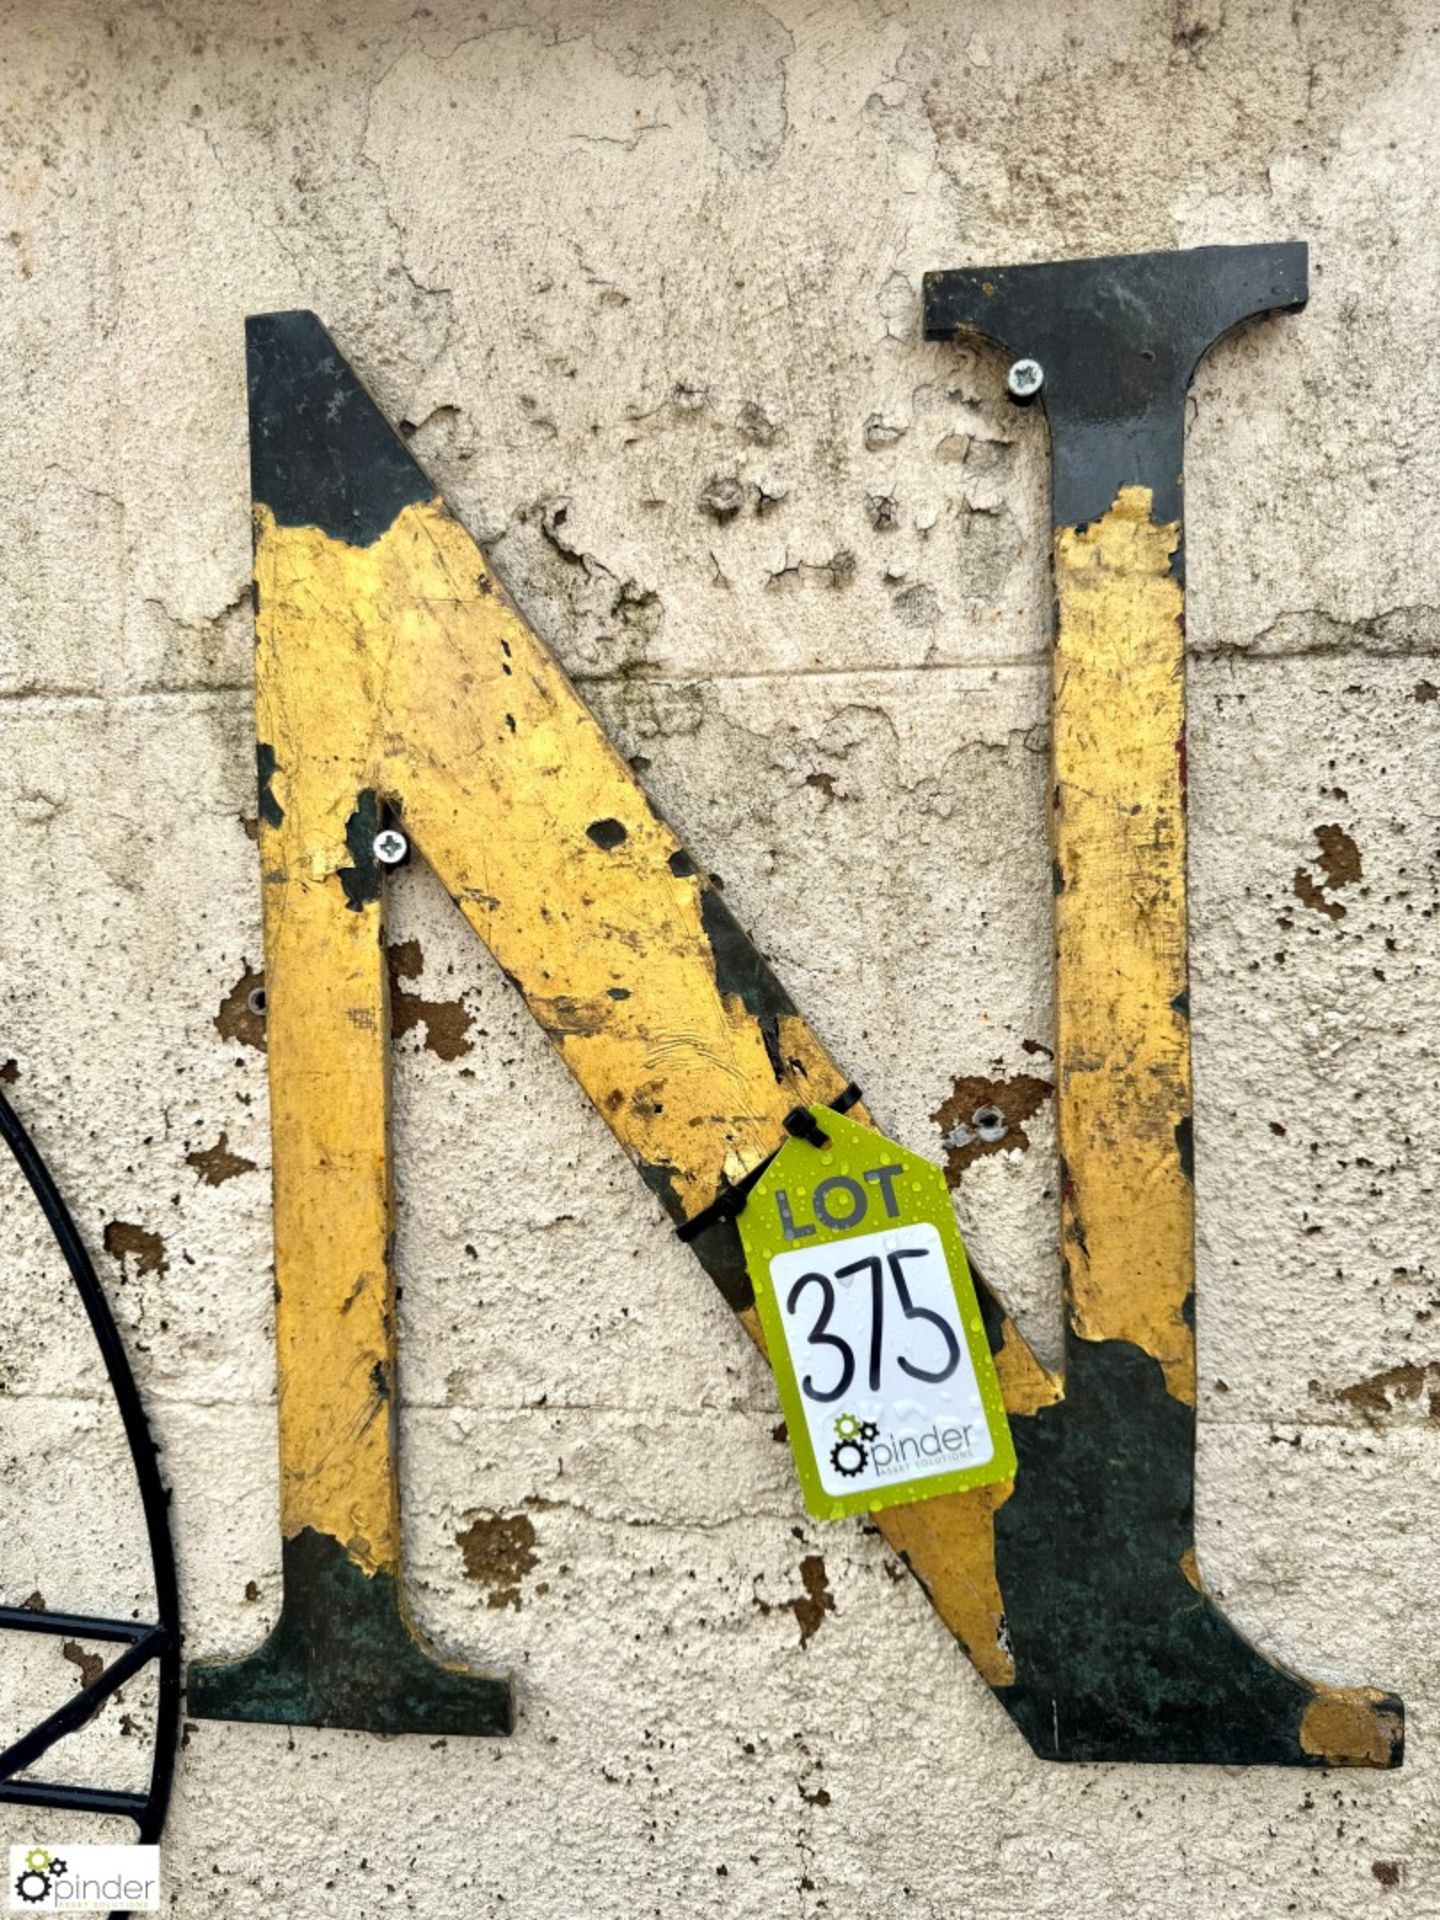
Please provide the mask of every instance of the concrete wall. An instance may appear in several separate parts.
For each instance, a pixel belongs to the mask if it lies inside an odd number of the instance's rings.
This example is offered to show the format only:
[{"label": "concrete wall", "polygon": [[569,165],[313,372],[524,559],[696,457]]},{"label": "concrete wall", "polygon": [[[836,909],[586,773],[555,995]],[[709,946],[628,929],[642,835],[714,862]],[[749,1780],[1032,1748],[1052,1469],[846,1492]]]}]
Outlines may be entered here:
[{"label": "concrete wall", "polygon": [[[1199,1561],[1243,1630],[1317,1677],[1397,1686],[1410,1702],[1411,1757],[1399,1776],[1041,1766],[908,1580],[866,1529],[803,1514],[769,1376],[491,964],[422,870],[394,885],[409,1027],[396,1042],[405,1512],[415,1611],[451,1653],[516,1674],[522,1717],[510,1742],[445,1744],[209,1723],[188,1725],[165,1861],[176,1915],[923,1916],[1430,1914],[1439,1895],[1437,1044],[1440,1040],[1435,335],[1440,238],[1434,13],[1419,0],[1043,4],[371,0],[347,7],[3,1],[0,82],[0,1064],[69,1195],[126,1329],[172,1479],[191,1653],[213,1657],[255,1645],[279,1604],[265,1059],[243,985],[258,962],[242,315],[295,304],[317,308],[507,578],[891,1132],[939,1158],[938,1112],[960,1080],[1032,1111],[1010,1143],[964,1169],[954,1197],[972,1248],[1046,1354],[1058,1348],[1055,1145],[1045,1082],[1049,1039],[1044,423],[1005,404],[1000,363],[918,340],[918,277],[928,267],[1296,235],[1312,245],[1312,305],[1217,350],[1193,388],[1188,477],[1200,1324]],[[2,1597],[91,1610],[146,1605],[118,1431],[67,1286],[3,1172]],[[148,1693],[129,1685],[66,1757],[93,1782],[142,1778]],[[6,1645],[0,1671],[7,1729],[74,1689],[86,1650]],[[85,1837],[4,1809],[0,1841]]]}]

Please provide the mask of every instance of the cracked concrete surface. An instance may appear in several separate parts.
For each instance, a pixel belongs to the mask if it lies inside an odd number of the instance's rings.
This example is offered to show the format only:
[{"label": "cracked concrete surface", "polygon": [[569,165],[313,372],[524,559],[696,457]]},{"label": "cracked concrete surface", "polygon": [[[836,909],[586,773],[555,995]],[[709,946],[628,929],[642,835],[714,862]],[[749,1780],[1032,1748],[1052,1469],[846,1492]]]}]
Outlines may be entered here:
[{"label": "cracked concrete surface", "polygon": [[[443,1650],[516,1676],[520,1727],[508,1743],[440,1743],[208,1723],[188,1725],[165,1861],[171,1912],[191,1916],[662,1915],[1147,1919],[1177,1905],[1205,1920],[1430,1912],[1439,1860],[1433,1495],[1440,1494],[1440,1277],[1436,1270],[1440,560],[1427,523],[1440,455],[1432,382],[1440,229],[1431,128],[1440,57],[1422,0],[1125,4],[588,0],[262,5],[0,2],[0,781],[6,801],[0,1073],[61,1178],[125,1329],[173,1483],[190,1652],[210,1657],[255,1645],[279,1606],[267,1110],[255,855],[243,313],[313,306],[363,373],[889,1129],[937,1160],[954,1089],[1026,1089],[1022,1128],[952,1171],[968,1242],[1043,1353],[1058,1351],[1048,857],[1044,421],[1006,405],[997,361],[919,340],[918,278],[929,267],[1290,236],[1311,242],[1309,311],[1242,332],[1209,357],[1192,389],[1187,474],[1200,1308],[1199,1560],[1228,1611],[1263,1647],[1323,1678],[1395,1685],[1410,1701],[1412,1751],[1398,1777],[1041,1767],[873,1533],[804,1515],[768,1375],[490,963],[421,869],[394,882],[397,979],[417,1004],[395,1052],[405,1516],[413,1608]],[[137,1515],[97,1359],[9,1170],[0,1168],[2,1597],[97,1610],[145,1607]],[[129,1684],[66,1753],[66,1772],[103,1785],[141,1777],[151,1700]],[[60,1645],[0,1649],[4,1730],[74,1691],[81,1669]],[[4,1812],[4,1841],[81,1835]]]}]

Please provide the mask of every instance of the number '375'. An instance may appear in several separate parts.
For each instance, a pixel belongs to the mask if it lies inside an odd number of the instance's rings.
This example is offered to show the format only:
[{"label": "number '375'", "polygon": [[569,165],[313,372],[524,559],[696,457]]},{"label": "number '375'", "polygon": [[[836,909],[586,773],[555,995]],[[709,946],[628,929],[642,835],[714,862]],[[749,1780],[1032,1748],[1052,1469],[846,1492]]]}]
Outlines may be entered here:
[{"label": "number '375'", "polygon": [[[808,1271],[794,1282],[785,1301],[786,1313],[794,1316],[807,1289],[819,1288],[819,1310],[807,1337],[807,1345],[833,1349],[839,1372],[829,1385],[818,1386],[812,1373],[805,1373],[801,1382],[804,1395],[819,1403],[833,1402],[847,1393],[855,1378],[857,1362],[852,1343],[829,1329],[836,1302],[835,1281],[850,1281],[868,1273],[870,1304],[867,1368],[868,1388],[879,1390],[884,1356],[886,1269],[905,1323],[924,1322],[940,1336],[946,1357],[940,1367],[928,1367],[902,1353],[895,1356],[899,1368],[912,1379],[939,1385],[953,1374],[960,1362],[960,1347],[954,1330],[939,1313],[914,1303],[904,1271],[904,1262],[932,1257],[924,1246],[890,1250],[883,1262],[879,1255],[866,1256],[836,1270],[833,1277],[818,1271]],[[934,1359],[933,1342],[924,1337]]]}]

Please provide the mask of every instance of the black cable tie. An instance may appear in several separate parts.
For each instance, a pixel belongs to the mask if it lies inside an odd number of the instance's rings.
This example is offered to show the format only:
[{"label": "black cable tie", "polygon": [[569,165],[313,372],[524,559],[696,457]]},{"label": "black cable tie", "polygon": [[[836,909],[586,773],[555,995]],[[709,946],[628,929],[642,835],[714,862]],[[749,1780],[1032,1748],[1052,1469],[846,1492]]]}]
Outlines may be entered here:
[{"label": "black cable tie", "polygon": [[829,1136],[824,1133],[808,1107],[797,1106],[788,1113],[783,1122],[785,1129],[792,1137],[803,1140],[818,1149],[830,1145]]},{"label": "black cable tie", "polygon": [[[720,1221],[737,1216],[745,1207],[751,1190],[763,1176],[776,1156],[773,1152],[739,1181],[723,1189],[713,1202],[694,1216],[679,1223],[674,1230],[678,1239],[688,1243]],[[830,1143],[807,1108],[795,1107],[782,1124],[793,1136],[802,1138],[819,1147]],[[862,1097],[860,1087],[853,1081],[828,1104],[834,1112],[843,1113],[859,1103]]]},{"label": "black cable tie", "polygon": [[692,1240],[718,1221],[737,1216],[745,1207],[751,1189],[768,1169],[775,1156],[773,1152],[738,1182],[723,1189],[714,1201],[699,1213],[678,1225],[675,1230],[677,1237],[686,1242]]}]

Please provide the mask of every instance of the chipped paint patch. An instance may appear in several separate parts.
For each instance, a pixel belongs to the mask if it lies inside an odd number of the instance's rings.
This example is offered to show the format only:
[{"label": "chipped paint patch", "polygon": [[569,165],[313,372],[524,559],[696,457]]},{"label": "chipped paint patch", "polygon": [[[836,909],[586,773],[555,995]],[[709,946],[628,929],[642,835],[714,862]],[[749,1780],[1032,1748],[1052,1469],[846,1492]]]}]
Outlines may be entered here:
[{"label": "chipped paint patch", "polygon": [[763,1617],[773,1612],[787,1610],[793,1613],[800,1630],[800,1647],[805,1647],[818,1631],[826,1614],[836,1612],[823,1555],[811,1554],[801,1560],[799,1571],[804,1593],[787,1601],[771,1603],[756,1597],[754,1604]]},{"label": "chipped paint patch", "polygon": [[469,1036],[473,1017],[460,1001],[430,1000],[408,990],[404,982],[419,979],[423,971],[423,956],[419,941],[412,939],[391,945],[387,951],[390,985],[391,1036],[397,1039],[419,1028],[425,1047],[443,1061],[452,1061],[473,1051],[473,1042]]},{"label": "chipped paint patch", "polygon": [[96,1653],[88,1652],[72,1640],[65,1640],[61,1649],[63,1658],[76,1666],[80,1672],[80,1683],[84,1688],[93,1685],[103,1674],[105,1663],[103,1657]]},{"label": "chipped paint patch", "polygon": [[799,1625],[801,1647],[805,1646],[819,1629],[826,1613],[835,1612],[835,1602],[829,1586],[825,1563],[820,1554],[803,1557],[800,1568],[804,1594],[788,1603]]},{"label": "chipped paint patch", "polygon": [[1319,870],[1319,878],[1304,867],[1297,868],[1292,890],[1305,906],[1336,921],[1344,918],[1347,910],[1344,903],[1331,897],[1335,890],[1356,884],[1364,876],[1361,856],[1356,841],[1337,824],[1326,824],[1313,829],[1320,849],[1311,865]]},{"label": "chipped paint patch", "polygon": [[154,1273],[162,1275],[168,1271],[168,1260],[165,1242],[160,1235],[134,1223],[115,1220],[104,1226],[103,1243],[105,1250],[121,1262],[123,1266],[133,1259],[135,1278]]},{"label": "chipped paint patch", "polygon": [[966,1075],[955,1080],[950,1094],[931,1117],[940,1130],[946,1153],[945,1171],[947,1180],[953,1187],[967,1168],[982,1157],[1004,1151],[1025,1150],[1030,1142],[1024,1126],[1053,1094],[1052,1084],[1033,1075],[1017,1074],[1006,1079]]},{"label": "chipped paint patch", "polygon": [[258,801],[259,815],[270,827],[279,827],[283,822],[283,812],[274,794],[272,785],[277,769],[277,762],[274,747],[265,742],[258,742],[256,748]]},{"label": "chipped paint patch", "polygon": [[229,1148],[228,1133],[222,1130],[217,1142],[209,1148],[194,1151],[185,1156],[187,1164],[192,1167],[204,1184],[214,1187],[255,1169],[257,1163],[233,1152]]},{"label": "chipped paint patch", "polygon": [[491,1511],[477,1514],[468,1527],[457,1532],[455,1538],[461,1551],[466,1577],[486,1589],[487,1606],[493,1609],[509,1607],[518,1611],[522,1606],[521,1583],[540,1561],[535,1549],[536,1533],[529,1515]]},{"label": "chipped paint patch", "polygon": [[267,1049],[265,1009],[265,972],[247,967],[223,999],[212,1023],[223,1039],[263,1052]]},{"label": "chipped paint patch", "polygon": [[1335,1391],[1334,1400],[1361,1413],[1371,1425],[1404,1408],[1422,1406],[1426,1419],[1440,1423],[1440,1362],[1402,1363]]}]

